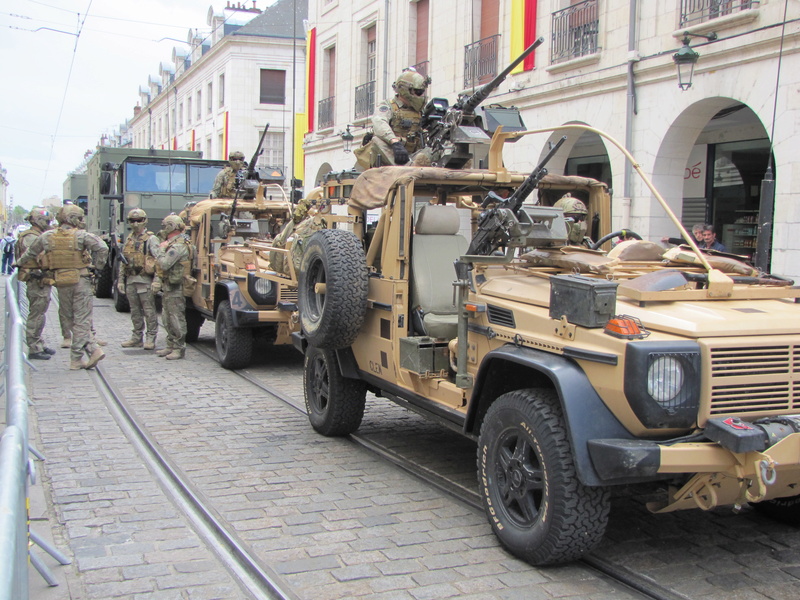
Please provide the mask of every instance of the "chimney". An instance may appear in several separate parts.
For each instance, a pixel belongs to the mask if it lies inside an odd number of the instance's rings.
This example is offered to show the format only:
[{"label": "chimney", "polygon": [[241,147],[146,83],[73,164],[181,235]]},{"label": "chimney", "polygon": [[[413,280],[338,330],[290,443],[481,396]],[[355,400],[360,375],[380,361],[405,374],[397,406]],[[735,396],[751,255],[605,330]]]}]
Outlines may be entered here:
[{"label": "chimney", "polygon": [[142,108],[137,104],[134,108],[133,110],[134,118],[138,116],[141,112]]}]

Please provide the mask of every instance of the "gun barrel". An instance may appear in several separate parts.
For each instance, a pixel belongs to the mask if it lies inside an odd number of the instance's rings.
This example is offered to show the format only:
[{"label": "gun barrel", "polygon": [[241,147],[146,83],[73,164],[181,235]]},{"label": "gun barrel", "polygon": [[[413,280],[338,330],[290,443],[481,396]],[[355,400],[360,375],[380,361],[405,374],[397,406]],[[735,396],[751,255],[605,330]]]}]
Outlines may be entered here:
[{"label": "gun barrel", "polygon": [[248,172],[255,172],[255,165],[262,148],[263,143],[269,128],[269,123],[267,123],[261,137],[253,156],[248,164],[247,163]]},{"label": "gun barrel", "polygon": [[477,106],[481,104],[506,78],[520,63],[538,47],[543,44],[544,38],[540,37],[528,47],[528,48],[492,80],[483,86],[464,102],[462,109],[464,114],[472,114]]}]

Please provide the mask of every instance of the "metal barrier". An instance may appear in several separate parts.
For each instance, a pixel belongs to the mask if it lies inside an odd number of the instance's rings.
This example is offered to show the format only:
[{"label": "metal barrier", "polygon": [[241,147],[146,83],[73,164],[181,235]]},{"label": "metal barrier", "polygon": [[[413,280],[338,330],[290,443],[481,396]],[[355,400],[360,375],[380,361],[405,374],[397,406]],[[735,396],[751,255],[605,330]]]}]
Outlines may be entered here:
[{"label": "metal barrier", "polygon": [[25,381],[24,332],[24,323],[17,298],[17,278],[16,273],[5,281],[5,344],[2,369],[5,373],[6,427],[0,439],[0,600],[22,600],[28,598],[28,558],[50,586],[59,585],[29,545],[29,538],[62,564],[71,563],[66,557],[28,529],[28,477],[35,481],[35,470],[29,456],[28,415],[29,398]]}]

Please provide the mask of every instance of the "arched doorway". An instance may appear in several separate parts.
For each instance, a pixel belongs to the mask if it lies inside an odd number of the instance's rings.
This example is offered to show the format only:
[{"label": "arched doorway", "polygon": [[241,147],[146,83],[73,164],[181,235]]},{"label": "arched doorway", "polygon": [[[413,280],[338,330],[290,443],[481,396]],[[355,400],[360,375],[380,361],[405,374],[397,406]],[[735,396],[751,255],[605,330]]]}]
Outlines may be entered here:
[{"label": "arched doorway", "polygon": [[319,168],[314,179],[314,186],[319,186],[323,179],[325,175],[326,175],[333,170],[331,165],[325,161]]}]

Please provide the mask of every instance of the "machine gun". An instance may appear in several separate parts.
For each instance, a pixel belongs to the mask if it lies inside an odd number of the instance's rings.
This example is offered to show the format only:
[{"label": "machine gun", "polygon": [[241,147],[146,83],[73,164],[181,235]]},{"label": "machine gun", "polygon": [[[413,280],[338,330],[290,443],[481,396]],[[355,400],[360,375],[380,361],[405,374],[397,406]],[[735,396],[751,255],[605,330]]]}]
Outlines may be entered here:
[{"label": "machine gun", "polygon": [[520,226],[517,216],[525,200],[548,172],[545,166],[568,138],[564,135],[550,150],[541,162],[523,182],[508,198],[504,199],[491,190],[481,204],[484,209],[493,204],[496,205],[480,215],[476,232],[470,244],[466,254],[471,255],[487,256],[491,254],[501,246],[507,245],[510,239],[523,232],[514,231]]},{"label": "machine gun", "polygon": [[484,85],[471,95],[462,94],[451,107],[445,98],[432,98],[423,110],[421,122],[423,150],[431,153],[431,165],[456,169],[461,168],[474,156],[470,150],[470,144],[488,144],[491,140],[491,135],[499,126],[503,126],[504,131],[516,131],[525,129],[517,107],[506,108],[498,105],[482,109],[483,115],[476,114],[476,109],[506,78],[522,61],[544,42],[544,38],[540,37],[509,65],[492,80]]},{"label": "machine gun", "polygon": [[[235,227],[234,217],[240,193],[243,197],[247,191],[252,191],[253,197],[256,192],[252,190],[253,186],[257,189],[259,180],[258,173],[255,166],[258,158],[263,151],[262,147],[269,127],[269,123],[267,123],[254,153],[250,161],[245,163],[243,168],[237,172],[235,182],[235,192],[230,214],[228,220],[231,227]],[[255,182],[254,186],[250,182]]]}]

